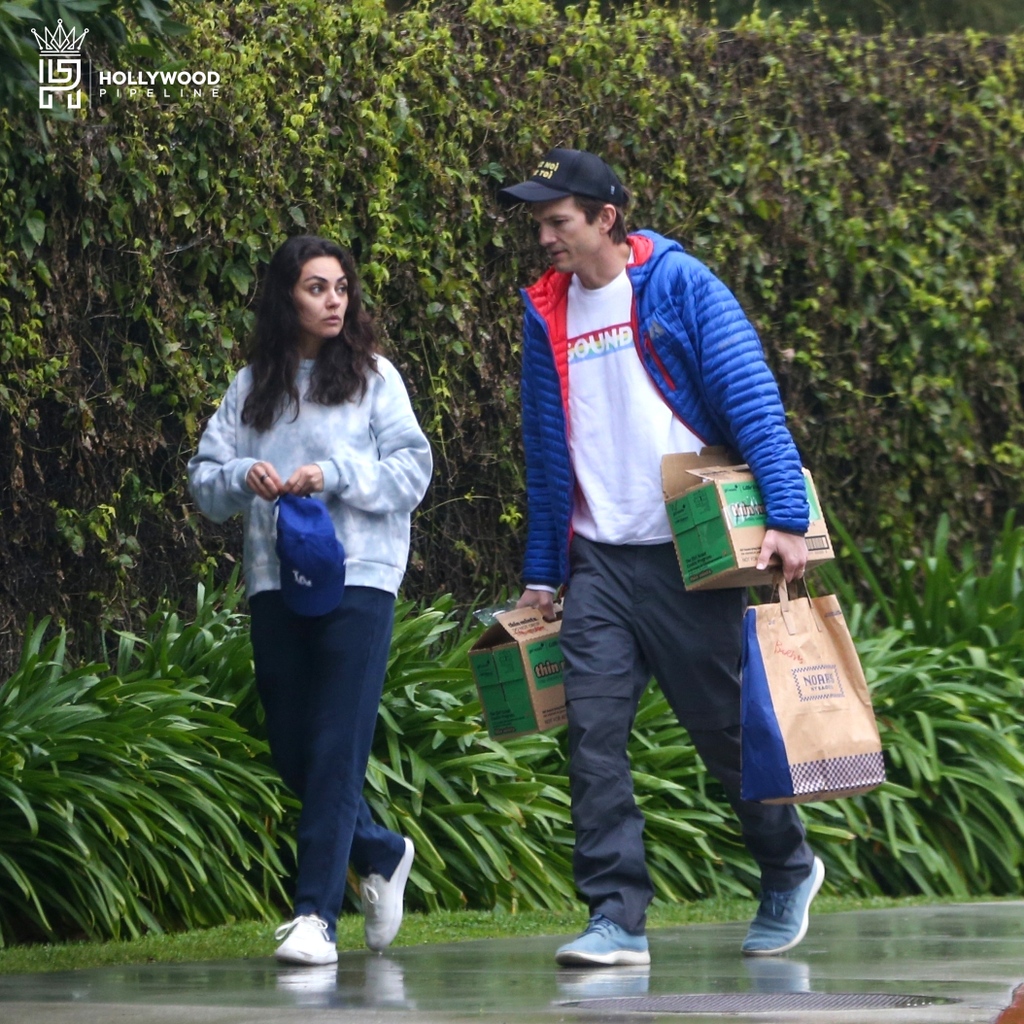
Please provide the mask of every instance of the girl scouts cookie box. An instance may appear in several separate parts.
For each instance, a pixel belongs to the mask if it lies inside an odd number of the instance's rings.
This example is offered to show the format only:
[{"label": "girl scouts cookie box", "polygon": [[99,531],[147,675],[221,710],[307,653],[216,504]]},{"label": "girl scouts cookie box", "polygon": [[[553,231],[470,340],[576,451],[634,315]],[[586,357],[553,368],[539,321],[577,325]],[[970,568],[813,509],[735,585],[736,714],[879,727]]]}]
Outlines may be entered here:
[{"label": "girl scouts cookie box", "polygon": [[489,733],[493,738],[504,739],[550,729],[566,722],[563,676],[563,659],[559,642],[561,618],[547,623],[537,608],[523,608],[494,613],[494,621],[470,651],[469,660],[477,686]]},{"label": "girl scouts cookie box", "polygon": [[[662,476],[664,497],[685,587],[690,590],[763,585],[771,581],[771,572],[756,570],[756,564],[766,530],[766,512],[759,488],[746,464],[728,464],[729,454],[725,449],[705,448],[700,454],[682,453],[668,455],[662,458]],[[811,475],[805,468],[803,472],[810,509],[810,523],[805,536],[808,550],[808,568],[834,558],[834,552]]]}]

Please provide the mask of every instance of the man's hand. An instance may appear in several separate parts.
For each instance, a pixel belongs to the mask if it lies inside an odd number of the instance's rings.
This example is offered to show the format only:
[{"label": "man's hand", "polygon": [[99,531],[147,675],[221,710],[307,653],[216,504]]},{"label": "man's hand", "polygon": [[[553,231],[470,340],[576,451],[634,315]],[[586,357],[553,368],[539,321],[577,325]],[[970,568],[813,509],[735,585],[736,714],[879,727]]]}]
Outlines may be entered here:
[{"label": "man's hand", "polygon": [[554,621],[556,617],[554,609],[554,596],[550,591],[534,589],[527,587],[517,602],[516,608],[532,607],[539,608],[545,621]]},{"label": "man's hand", "polygon": [[776,556],[774,568],[778,570],[780,561],[784,578],[787,583],[804,576],[808,554],[805,537],[769,528],[766,533],[757,561],[757,570],[765,570],[772,567],[772,557]]}]

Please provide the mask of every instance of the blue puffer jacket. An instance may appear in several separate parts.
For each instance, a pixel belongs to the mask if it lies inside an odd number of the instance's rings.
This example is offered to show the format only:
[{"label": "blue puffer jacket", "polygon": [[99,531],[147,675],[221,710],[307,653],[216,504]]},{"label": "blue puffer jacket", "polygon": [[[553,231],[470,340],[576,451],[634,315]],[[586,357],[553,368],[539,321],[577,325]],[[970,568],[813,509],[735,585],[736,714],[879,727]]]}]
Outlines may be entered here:
[{"label": "blue puffer jacket", "polygon": [[[778,387],[765,361],[760,341],[732,293],[700,262],[687,254],[679,244],[647,230],[630,236],[635,262],[627,268],[634,291],[634,333],[642,362],[672,411],[707,445],[730,445],[750,466],[765,498],[768,527],[801,534],[807,530],[809,513],[799,455],[787,427]],[[574,482],[567,437],[568,382],[566,311],[570,275],[551,270],[523,293],[525,304],[522,387],[521,391],[528,502],[528,529],[523,581],[557,587],[569,581],[568,559]],[[608,424],[594,424],[594,431],[608,430]]]}]

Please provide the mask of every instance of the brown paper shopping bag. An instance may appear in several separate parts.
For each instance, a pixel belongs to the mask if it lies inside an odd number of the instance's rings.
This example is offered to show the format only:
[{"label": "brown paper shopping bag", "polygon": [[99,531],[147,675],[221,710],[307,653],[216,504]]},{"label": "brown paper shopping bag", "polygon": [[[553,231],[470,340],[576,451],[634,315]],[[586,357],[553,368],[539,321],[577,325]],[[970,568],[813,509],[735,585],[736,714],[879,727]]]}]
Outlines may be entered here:
[{"label": "brown paper shopping bag", "polygon": [[741,794],[744,799],[768,803],[798,803],[852,796],[869,791],[886,781],[881,745],[865,677],[836,596],[790,598],[785,583],[777,589],[779,601],[749,608],[745,617],[742,686],[742,755]]}]

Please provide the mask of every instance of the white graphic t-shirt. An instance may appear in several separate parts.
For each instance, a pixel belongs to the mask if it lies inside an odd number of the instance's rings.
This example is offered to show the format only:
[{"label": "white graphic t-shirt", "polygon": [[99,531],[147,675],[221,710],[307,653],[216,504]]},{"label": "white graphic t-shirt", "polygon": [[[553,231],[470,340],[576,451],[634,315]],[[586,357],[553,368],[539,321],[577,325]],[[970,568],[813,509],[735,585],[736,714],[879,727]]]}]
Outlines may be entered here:
[{"label": "white graphic t-shirt", "polygon": [[567,316],[569,393],[569,439],[577,487],[573,529],[588,540],[612,544],[654,544],[672,540],[662,492],[660,465],[663,454],[699,451],[703,444],[669,409],[641,362],[634,341],[632,284],[624,270],[615,280],[598,289],[585,289],[574,274],[569,290]]}]

